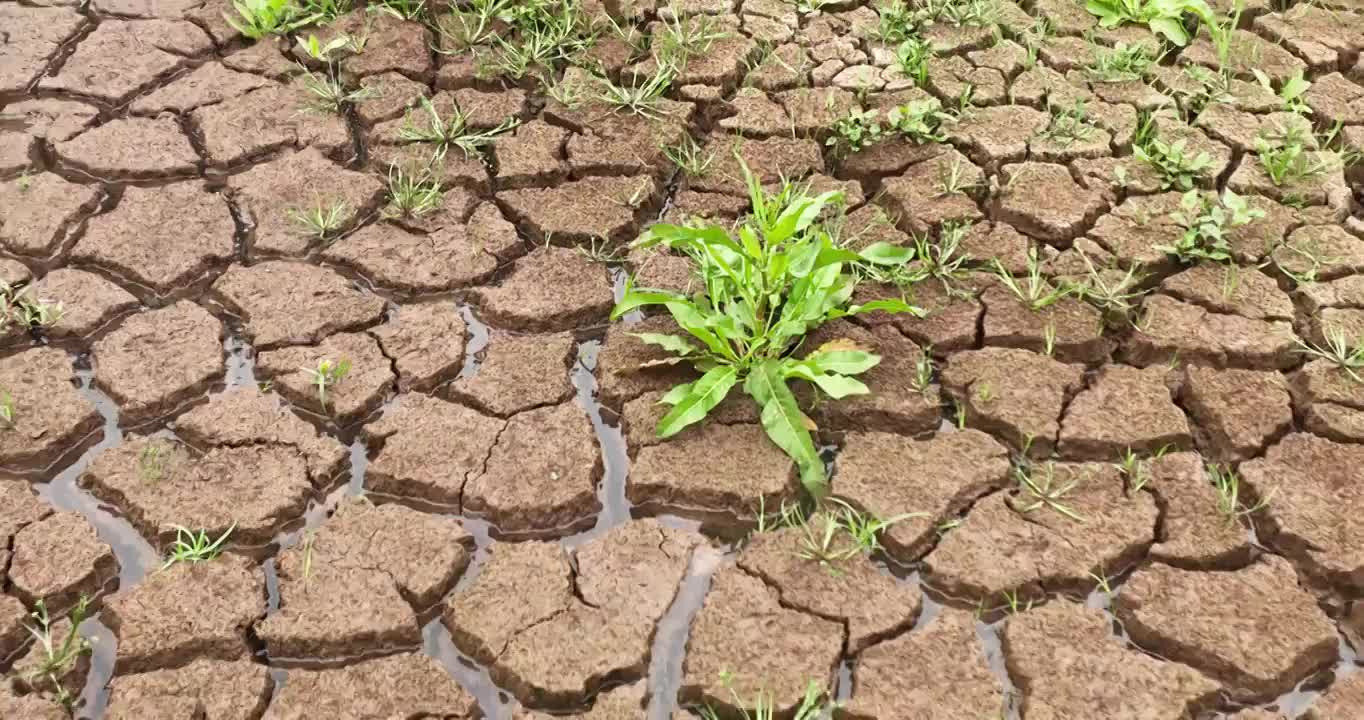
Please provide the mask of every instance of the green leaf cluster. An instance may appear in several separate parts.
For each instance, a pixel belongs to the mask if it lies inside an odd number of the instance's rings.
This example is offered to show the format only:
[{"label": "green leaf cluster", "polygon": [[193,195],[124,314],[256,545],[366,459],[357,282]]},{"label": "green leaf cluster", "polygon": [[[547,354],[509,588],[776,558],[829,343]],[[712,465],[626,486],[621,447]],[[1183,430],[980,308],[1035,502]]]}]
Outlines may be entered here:
[{"label": "green leaf cluster", "polygon": [[1183,263],[1191,263],[1203,260],[1218,262],[1229,262],[1232,258],[1226,235],[1229,229],[1245,225],[1265,215],[1263,210],[1250,207],[1245,199],[1228,188],[1220,197],[1213,194],[1190,190],[1181,197],[1181,210],[1171,215],[1172,219],[1186,229],[1173,245],[1156,246],[1157,250],[1173,256]]},{"label": "green leaf cluster", "polygon": [[251,39],[258,39],[274,34],[284,34],[321,20],[324,16],[300,5],[296,0],[233,0],[233,7],[238,17],[233,17],[225,12],[223,16],[227,23],[243,35]]},{"label": "green leaf cluster", "polygon": [[898,298],[851,305],[860,266],[898,267],[912,260],[913,250],[878,242],[857,253],[838,246],[820,219],[841,201],[841,193],[833,192],[812,196],[791,182],[769,195],[740,159],[753,210],[733,234],[722,226],[691,227],[658,223],[647,230],[634,245],[641,248],[665,246],[691,258],[702,289],[690,296],[664,290],[637,288],[631,281],[612,313],[613,320],[644,306],[662,306],[686,334],[639,333],[636,337],[676,355],[667,362],[688,362],[703,374],[697,380],[674,387],[661,401],[671,407],[656,427],[660,437],[669,437],[702,420],[738,386],[758,404],[765,433],[797,464],[803,484],[818,498],[828,492],[825,470],[811,434],[813,424],[800,408],[787,381],[800,378],[834,399],[870,392],[866,385],[854,377],[878,365],[880,357],[848,340],[834,340],[797,357],[804,336],[827,321],[873,311],[922,313]]},{"label": "green leaf cluster", "polygon": [[1211,156],[1206,151],[1199,151],[1196,155],[1186,149],[1186,141],[1182,139],[1170,143],[1152,136],[1146,142],[1134,146],[1133,154],[1137,158],[1147,163],[1161,175],[1161,189],[1177,188],[1184,191],[1192,190],[1199,181],[1207,177],[1213,163]]},{"label": "green leaf cluster", "polygon": [[853,153],[898,135],[917,143],[942,143],[946,138],[942,128],[957,119],[943,109],[941,102],[935,98],[925,98],[895,107],[888,111],[883,121],[877,110],[856,110],[836,122],[831,135],[826,141],[826,145],[832,147],[840,154]]},{"label": "green leaf cluster", "polygon": [[1212,8],[1203,0],[1088,0],[1086,7],[1089,12],[1098,17],[1100,26],[1106,29],[1127,23],[1146,24],[1152,32],[1163,36],[1170,42],[1180,46],[1188,45],[1191,36],[1185,22],[1190,19],[1210,24],[1216,20]]}]

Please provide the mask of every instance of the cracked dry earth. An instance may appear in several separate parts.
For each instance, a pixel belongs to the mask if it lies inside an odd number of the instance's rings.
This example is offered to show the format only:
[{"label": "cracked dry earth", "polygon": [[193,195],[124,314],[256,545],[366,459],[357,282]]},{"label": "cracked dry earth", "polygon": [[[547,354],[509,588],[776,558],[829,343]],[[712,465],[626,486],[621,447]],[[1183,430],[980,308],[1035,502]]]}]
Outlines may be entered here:
[{"label": "cracked dry earth", "polygon": [[[430,25],[357,10],[337,27],[366,27],[368,46],[341,64],[344,83],[376,91],[334,113],[305,112],[306,90],[288,41],[247,41],[220,19],[227,2],[0,2],[0,276],[66,308],[55,326],[0,335],[0,387],[12,396],[16,422],[0,432],[0,717],[234,720],[313,718],[683,718],[705,704],[726,714],[764,694],[785,717],[813,680],[841,702],[835,716],[863,720],[942,718],[1340,720],[1364,718],[1364,383],[1294,347],[1364,328],[1364,237],[1359,173],[1331,170],[1286,191],[1258,170],[1252,142],[1280,108],[1250,76],[1252,63],[1277,82],[1305,71],[1312,122],[1355,149],[1364,144],[1364,4],[1334,0],[1291,6],[1255,0],[1241,17],[1232,91],[1191,118],[1186,68],[1217,63],[1207,35],[1165,57],[1148,78],[1101,84],[1082,72],[1096,46],[1151,42],[1145,27],[1102,28],[1073,0],[997,0],[987,21],[925,30],[936,55],[921,86],[898,71],[868,3],[703,0],[585,3],[587,13],[656,34],[660,20],[706,16],[724,35],[681,69],[653,118],[615,112],[593,100],[567,107],[537,86],[486,77],[468,53],[447,53]],[[659,355],[629,333],[670,329],[659,315],[608,326],[607,315],[628,270],[645,286],[685,288],[692,282],[680,257],[636,252],[605,265],[574,249],[628,240],[654,219],[734,221],[748,206],[733,149],[768,183],[787,177],[843,190],[854,238],[904,244],[964,221],[969,274],[954,294],[932,281],[912,289],[927,315],[840,320],[819,332],[877,347],[885,361],[865,377],[874,394],[807,408],[832,459],[834,496],[882,519],[917,512],[881,533],[882,551],[825,565],[805,558],[805,532],[789,527],[746,535],[760,512],[800,498],[795,472],[739,396],[725,402],[709,422],[664,441],[653,435],[661,393],[691,375],[678,366],[639,368]],[[1180,202],[1132,153],[1139,112],[1212,158],[1209,186],[1236,188],[1265,216],[1230,233],[1235,268],[1175,265],[1158,249],[1182,232],[1168,218]],[[518,121],[477,157],[444,156],[440,207],[415,219],[385,216],[388,162],[431,154],[403,138],[404,119],[424,96],[484,129]],[[1073,295],[1038,313],[1023,306],[987,271],[992,261],[1021,275],[1033,250],[1053,283],[1084,272],[1081,255],[1145,275],[1136,326],[1105,325],[1098,309]],[[930,95],[952,105],[968,85],[975,100],[937,146],[892,139],[843,157],[824,146],[833,122],[857,107],[886,109]],[[51,674],[27,628],[41,601],[60,645],[80,597],[90,598],[89,654]],[[220,558],[161,567],[178,525],[231,536]],[[609,32],[586,55],[613,79],[648,74],[651,60]],[[1044,137],[1048,104],[1083,100],[1096,126],[1081,143]],[[714,159],[701,175],[680,174],[659,149],[690,137]],[[297,217],[323,202],[343,209],[327,243],[301,231]],[[305,369],[344,357],[352,370],[321,402]],[[1015,478],[1022,467],[1057,493],[1044,503]],[[1235,499],[1213,485],[1210,462],[1240,479]],[[945,171],[961,172],[972,193],[939,192]],[[1054,30],[1028,57],[1029,29],[1041,20]],[[924,359],[937,368],[927,389],[913,383]],[[868,299],[897,290],[864,284]]]}]

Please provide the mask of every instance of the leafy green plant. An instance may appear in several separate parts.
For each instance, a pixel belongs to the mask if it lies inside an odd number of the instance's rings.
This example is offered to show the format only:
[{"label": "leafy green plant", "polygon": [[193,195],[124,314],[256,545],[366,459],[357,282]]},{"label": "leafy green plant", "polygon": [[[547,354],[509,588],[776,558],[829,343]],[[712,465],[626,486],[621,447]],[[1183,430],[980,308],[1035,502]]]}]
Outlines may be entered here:
[{"label": "leafy green plant", "polygon": [[0,426],[6,429],[14,429],[17,425],[17,412],[15,402],[11,394],[3,388],[0,388]]},{"label": "leafy green plant", "polygon": [[65,308],[62,302],[35,298],[31,296],[32,285],[19,286],[0,280],[0,333],[13,324],[25,329],[50,327],[58,323],[65,315]]},{"label": "leafy green plant", "polygon": [[898,45],[896,52],[896,62],[901,72],[905,77],[913,79],[918,87],[922,87],[926,85],[930,62],[935,55],[931,43],[923,38],[914,37],[905,40]]},{"label": "leafy green plant", "polygon": [[822,530],[812,527],[808,521],[802,524],[803,535],[797,557],[820,563],[833,572],[838,572],[837,563],[860,554],[872,554],[882,549],[879,539],[880,534],[895,524],[917,517],[926,517],[926,513],[906,513],[886,520],[882,520],[861,512],[844,501],[834,498],[828,500],[824,512],[818,516],[823,522]]},{"label": "leafy green plant", "polygon": [[78,633],[78,628],[89,615],[89,597],[81,595],[76,605],[66,616],[69,623],[65,637],[58,643],[54,638],[54,623],[42,598],[35,602],[35,610],[29,614],[35,624],[23,626],[34,639],[36,647],[40,653],[37,664],[24,672],[23,681],[33,687],[43,683],[50,685],[47,689],[55,693],[58,702],[69,709],[74,705],[75,699],[60,680],[75,667],[80,657],[92,653],[92,644]]},{"label": "leafy green plant", "polygon": [[1242,500],[1239,474],[1230,466],[1210,464],[1206,468],[1208,476],[1218,495],[1217,506],[1218,512],[1224,516],[1229,524],[1235,523],[1238,518],[1256,513],[1269,506],[1271,496],[1266,496],[1252,506],[1246,506]]},{"label": "leafy green plant", "polygon": [[377,93],[372,87],[363,87],[348,91],[332,74],[305,71],[301,81],[303,88],[311,95],[303,104],[305,110],[323,114],[341,114],[346,106],[376,97]]},{"label": "leafy green plant", "polygon": [[1086,72],[1090,79],[1099,82],[1120,82],[1140,80],[1146,77],[1156,60],[1144,44],[1133,44],[1119,43],[1111,49],[1095,46],[1093,60],[1086,68]]},{"label": "leafy green plant", "polygon": [[634,245],[643,249],[663,245],[686,254],[694,262],[705,289],[692,297],[669,291],[636,288],[631,281],[612,313],[613,320],[644,306],[663,306],[691,339],[675,334],[640,333],[637,338],[665,349],[703,373],[699,380],[674,387],[661,401],[672,406],[657,426],[659,437],[669,437],[702,420],[738,385],[759,404],[765,432],[798,465],[803,483],[818,498],[827,492],[825,469],[810,433],[812,423],[799,408],[787,381],[800,378],[834,399],[870,391],[853,377],[875,367],[880,357],[848,340],[834,340],[799,357],[794,356],[804,336],[828,320],[874,311],[918,312],[900,299],[848,305],[859,278],[851,269],[858,264],[901,266],[913,255],[909,250],[878,242],[857,253],[836,247],[818,220],[824,209],[842,196],[836,191],[811,198],[789,183],[770,196],[739,158],[752,205],[752,213],[737,229],[737,239],[719,225],[697,228],[663,224],[652,226]]},{"label": "leafy green plant", "polygon": [[1124,271],[1113,269],[1101,270],[1094,265],[1086,253],[1077,251],[1086,268],[1086,274],[1083,280],[1072,284],[1075,294],[1101,311],[1106,325],[1113,327],[1131,324],[1137,307],[1137,302],[1146,292],[1140,287],[1146,276],[1133,267]]},{"label": "leafy green plant", "polygon": [[426,0],[378,0],[368,7],[375,10],[387,13],[397,18],[405,20],[419,20],[423,18],[426,10]]},{"label": "leafy green plant", "polygon": [[302,210],[292,208],[286,211],[287,215],[304,234],[325,242],[334,238],[350,219],[351,211],[349,204],[343,199],[336,199],[328,201],[317,197],[312,207]]},{"label": "leafy green plant", "polygon": [[665,157],[689,177],[702,177],[706,175],[715,158],[715,152],[706,153],[690,134],[683,136],[683,140],[676,145],[664,146],[662,149]]},{"label": "leafy green plant", "polygon": [[618,111],[636,115],[653,120],[661,119],[667,114],[660,106],[675,76],[675,69],[672,65],[659,63],[653,74],[628,85],[619,85],[606,79],[599,80],[600,87],[597,99]]},{"label": "leafy green plant", "polygon": [[1171,215],[1171,219],[1185,229],[1173,245],[1159,245],[1154,248],[1174,257],[1181,263],[1193,263],[1203,259],[1218,262],[1229,262],[1232,258],[1226,236],[1227,230],[1245,225],[1265,215],[1263,210],[1249,207],[1245,199],[1229,188],[1219,197],[1214,194],[1191,190],[1181,197],[1181,209]]},{"label": "leafy green plant", "polygon": [[843,156],[858,152],[881,141],[883,137],[884,129],[879,119],[879,111],[873,109],[867,110],[853,109],[849,114],[837,120],[830,135],[825,142],[826,146],[833,148],[836,155]]},{"label": "leafy green plant", "polygon": [[729,37],[730,33],[722,26],[718,24],[713,16],[705,14],[688,14],[675,6],[666,16],[661,17],[652,36],[652,46],[659,63],[682,68],[691,59],[708,51],[715,42]]},{"label": "leafy green plant", "polygon": [[175,564],[183,562],[204,562],[213,560],[221,554],[224,545],[236,526],[235,522],[215,540],[211,540],[206,530],[201,530],[197,533],[178,525],[173,526],[177,535],[161,568],[165,570]]},{"label": "leafy green plant", "polygon": [[287,33],[323,19],[318,13],[310,13],[294,0],[233,0],[232,4],[237,16],[236,18],[224,12],[223,17],[229,25],[246,37],[255,40],[271,35]]},{"label": "leafy green plant", "polygon": [[316,388],[320,407],[325,412],[327,408],[327,396],[328,388],[336,386],[347,376],[351,368],[351,362],[344,358],[335,362],[329,359],[321,359],[316,368],[301,368],[311,378],[311,382]]},{"label": "leafy green plant", "polygon": [[592,40],[585,14],[577,2],[562,1],[553,3],[531,2],[509,6],[510,30],[493,38],[494,53],[487,67],[499,74],[518,80],[533,72],[539,72],[543,76],[552,75],[558,63],[569,61],[591,45]]},{"label": "leafy green plant", "polygon": [[1025,463],[1015,466],[1014,473],[1020,489],[1020,500],[1016,506],[1021,513],[1029,513],[1044,508],[1049,508],[1071,519],[1083,522],[1085,518],[1064,502],[1065,498],[1078,487],[1080,481],[1073,477],[1067,481],[1058,480],[1054,463],[1047,462],[1038,467]]},{"label": "leafy green plant", "polygon": [[981,182],[967,181],[967,173],[963,165],[961,157],[957,156],[949,164],[940,164],[938,170],[938,178],[935,186],[939,196],[946,196],[956,194],[967,194],[982,187]]},{"label": "leafy green plant", "polygon": [[1038,132],[1038,136],[1051,141],[1062,147],[1067,147],[1078,141],[1086,140],[1097,130],[1089,120],[1084,100],[1077,100],[1073,106],[1069,108],[1053,105],[1049,106],[1051,116],[1047,126]]},{"label": "leafy green plant", "polygon": [[1168,143],[1157,137],[1151,137],[1147,142],[1134,146],[1133,152],[1135,157],[1149,164],[1161,177],[1161,189],[1175,188],[1186,191],[1193,189],[1197,183],[1207,177],[1212,167],[1212,157],[1204,151],[1193,154],[1186,150],[1186,140],[1181,139]]},{"label": "leafy green plant", "polygon": [[1232,47],[1236,30],[1239,26],[1244,10],[1243,4],[1238,0],[1231,15],[1220,17],[1214,16],[1205,23],[1220,69],[1229,70],[1231,66]]},{"label": "leafy green plant", "polygon": [[469,126],[467,113],[457,106],[453,108],[448,119],[442,118],[439,111],[427,97],[420,100],[420,107],[411,111],[406,115],[404,125],[398,131],[399,139],[405,142],[420,142],[433,144],[436,148],[436,156],[439,160],[451,148],[458,148],[469,158],[478,156],[483,148],[493,143],[497,137],[515,128],[520,122],[514,118],[508,119],[493,129],[477,131]]},{"label": "leafy green plant", "polygon": [[1364,338],[1357,338],[1352,342],[1347,338],[1344,329],[1335,326],[1324,329],[1325,344],[1320,346],[1298,339],[1297,351],[1312,358],[1325,360],[1335,365],[1352,380],[1357,383],[1364,383],[1364,378],[1357,372],[1364,368]]},{"label": "leafy green plant", "polygon": [[1258,160],[1265,173],[1274,185],[1282,186],[1324,174],[1329,167],[1326,162],[1314,156],[1307,148],[1301,131],[1293,128],[1273,139],[1261,136],[1256,138],[1255,145]]},{"label": "leafy green plant", "polygon": [[1302,69],[1298,69],[1295,73],[1284,81],[1276,91],[1269,76],[1257,68],[1253,68],[1252,72],[1261,86],[1279,98],[1285,111],[1302,115],[1311,115],[1312,111],[1306,100],[1306,93],[1313,83],[1305,79]]},{"label": "leafy green plant", "polygon": [[943,110],[941,102],[935,98],[927,98],[914,101],[891,109],[887,114],[888,127],[914,142],[926,144],[944,142],[946,137],[942,130],[944,125],[954,122],[956,118]]},{"label": "leafy green plant", "polygon": [[1127,23],[1146,24],[1152,32],[1163,36],[1172,43],[1181,46],[1187,45],[1191,37],[1185,23],[1191,20],[1212,23],[1215,14],[1204,0],[1088,0],[1085,7],[1090,13],[1097,16],[1101,27],[1110,28]]},{"label": "leafy green plant", "polygon": [[391,218],[402,217],[420,217],[429,213],[440,207],[444,195],[439,180],[426,169],[421,172],[415,172],[398,163],[391,163],[388,172],[389,202],[384,211],[384,215]]},{"label": "leafy green plant", "polygon": [[1058,302],[1074,292],[1073,288],[1064,284],[1057,286],[1052,285],[1043,275],[1036,249],[1030,247],[1028,252],[1027,272],[1022,283],[1012,275],[997,258],[993,262],[994,272],[1003,286],[1013,293],[1023,305],[1032,311],[1037,312]]}]

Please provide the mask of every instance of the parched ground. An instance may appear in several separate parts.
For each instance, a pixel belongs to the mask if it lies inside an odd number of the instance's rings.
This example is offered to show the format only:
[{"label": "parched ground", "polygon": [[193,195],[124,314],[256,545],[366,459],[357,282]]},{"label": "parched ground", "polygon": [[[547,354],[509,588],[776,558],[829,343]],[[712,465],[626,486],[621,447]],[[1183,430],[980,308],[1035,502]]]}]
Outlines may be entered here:
[{"label": "parched ground", "polygon": [[[521,74],[496,49],[442,3],[354,9],[322,27],[252,42],[222,20],[226,0],[0,2],[0,280],[64,311],[47,327],[0,326],[0,499],[0,717],[243,720],[413,718],[676,718],[767,703],[789,717],[811,684],[841,701],[836,717],[864,720],[911,718],[1353,720],[1364,714],[1364,380],[1301,349],[1364,337],[1364,166],[1339,163],[1364,151],[1364,5],[1355,0],[1247,4],[1222,59],[1204,30],[1186,47],[1161,47],[1145,25],[1102,28],[1077,0],[947,0],[916,34],[932,55],[922,76],[904,68],[894,2],[876,0],[582,0],[580,48]],[[837,532],[821,547],[825,515],[783,524],[773,514],[802,500],[796,473],[744,396],[729,398],[708,422],[663,441],[653,433],[663,392],[695,376],[631,334],[672,331],[666,316],[607,323],[627,271],[643,286],[698,290],[684,258],[624,247],[652,221],[730,223],[749,209],[739,158],[767,185],[787,180],[844,192],[840,236],[851,246],[925,243],[956,272],[905,288],[864,283],[857,301],[907,294],[926,314],[831,322],[811,342],[850,337],[885,356],[865,378],[874,394],[831,403],[795,388],[833,459],[832,494],[867,517],[897,518],[867,555]],[[1182,187],[1141,159],[1154,138],[1202,158],[1189,186],[1240,193],[1258,217],[1226,231],[1228,262],[1179,263],[1159,248],[1179,240]],[[894,133],[860,150],[840,145],[835,128],[856,113],[931,99],[943,106],[942,142],[914,142]],[[1257,140],[1297,129],[1312,173],[1279,183],[1261,168]],[[83,597],[93,652],[56,665],[33,636],[41,606],[61,648]],[[228,539],[216,560],[160,566],[180,527]],[[638,88],[657,76],[660,54],[675,63],[665,91],[632,112],[606,101],[607,85]],[[997,272],[1056,288],[1090,287],[1035,309],[1008,289]],[[427,181],[435,198],[417,214],[392,201],[400,171]],[[1128,77],[1098,72],[1104,58],[1142,45],[1161,57]],[[310,35],[348,45],[328,68],[294,44]],[[434,143],[427,106],[477,143]],[[346,377],[317,391],[320,362],[348,363]],[[1129,278],[1124,313],[1096,296]],[[1312,84],[1290,104],[1275,94],[1299,74]],[[316,90],[330,76],[348,96],[328,107]]]}]

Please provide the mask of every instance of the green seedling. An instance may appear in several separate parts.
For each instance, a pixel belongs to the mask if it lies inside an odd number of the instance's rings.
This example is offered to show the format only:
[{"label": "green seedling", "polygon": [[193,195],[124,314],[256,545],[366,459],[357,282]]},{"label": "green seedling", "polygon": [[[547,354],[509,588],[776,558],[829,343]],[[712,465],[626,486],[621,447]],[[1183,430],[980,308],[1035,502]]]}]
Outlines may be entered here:
[{"label": "green seedling", "polygon": [[1144,458],[1129,447],[1115,464],[1116,468],[1122,472],[1125,478],[1129,494],[1142,491],[1151,481],[1150,463],[1161,458],[1171,450],[1172,446],[1166,445],[1158,448],[1155,452]]},{"label": "green seedling", "polygon": [[1150,52],[1144,44],[1133,44],[1119,43],[1111,49],[1094,46],[1093,59],[1086,69],[1088,77],[1093,81],[1106,83],[1136,81],[1146,77],[1157,60]]},{"label": "green seedling", "polygon": [[1239,26],[1244,9],[1243,5],[1238,1],[1232,13],[1227,16],[1220,17],[1215,16],[1205,23],[1218,63],[1218,67],[1223,70],[1230,70],[1232,65],[1231,58],[1236,30]]},{"label": "green seedling", "polygon": [[660,62],[654,73],[639,82],[627,85],[618,85],[606,79],[599,79],[600,88],[597,99],[619,112],[637,115],[652,120],[662,119],[668,112],[661,107],[665,95],[672,83],[675,73],[673,66]]},{"label": "green seedling", "polygon": [[1207,474],[1218,495],[1217,511],[1224,516],[1229,524],[1236,522],[1238,518],[1256,513],[1268,507],[1273,493],[1251,506],[1247,506],[1242,502],[1239,474],[1229,466],[1210,464],[1207,468]]},{"label": "green seedling", "polygon": [[1133,152],[1134,156],[1150,165],[1161,177],[1161,189],[1166,190],[1174,188],[1185,191],[1191,190],[1201,181],[1206,179],[1212,167],[1212,158],[1206,151],[1200,151],[1194,154],[1186,150],[1186,141],[1182,139],[1168,144],[1157,137],[1150,137],[1148,141],[1134,146]]},{"label": "green seedling", "polygon": [[1245,199],[1228,188],[1220,196],[1193,190],[1184,194],[1181,199],[1181,209],[1171,215],[1171,219],[1185,229],[1173,245],[1159,245],[1154,248],[1170,255],[1182,263],[1193,263],[1203,260],[1218,262],[1229,262],[1233,259],[1227,237],[1227,231],[1248,224],[1256,219],[1264,217],[1264,210],[1249,207]]},{"label": "green seedling", "polygon": [[783,499],[779,510],[768,514],[765,509],[765,499],[760,495],[756,526],[753,532],[762,533],[787,528],[797,528],[806,526],[808,519],[806,509],[799,503],[788,502],[787,498]]},{"label": "green seedling", "polygon": [[363,87],[349,91],[335,78],[329,74],[305,71],[301,80],[303,88],[308,92],[309,96],[303,103],[303,110],[321,114],[341,114],[347,106],[376,97],[377,93],[373,87]]},{"label": "green seedling", "polygon": [[826,470],[811,437],[812,422],[799,408],[787,382],[799,378],[834,399],[870,391],[854,377],[878,365],[880,357],[848,340],[833,340],[798,357],[794,354],[806,334],[830,320],[875,311],[920,313],[900,299],[848,304],[860,278],[852,269],[862,263],[891,267],[907,263],[912,252],[879,242],[857,253],[835,246],[819,218],[826,209],[841,200],[841,192],[828,192],[812,198],[788,181],[770,195],[736,153],[748,189],[753,211],[733,232],[723,226],[691,227],[661,224],[649,228],[633,246],[646,249],[662,245],[689,256],[705,290],[692,298],[672,291],[636,288],[632,278],[611,316],[614,320],[645,306],[663,306],[688,336],[640,332],[639,339],[660,347],[703,372],[699,380],[674,387],[660,402],[672,406],[656,427],[660,437],[669,437],[702,420],[738,385],[761,407],[762,425],[773,442],[795,461],[806,488],[818,498],[827,493]]},{"label": "green seedling", "polygon": [[326,413],[328,388],[338,385],[348,374],[351,368],[351,362],[344,358],[336,362],[329,359],[324,359],[319,361],[316,369],[306,368],[301,369],[311,378],[310,382],[315,386],[321,409]]},{"label": "green seedling", "polygon": [[415,218],[428,214],[440,207],[444,196],[439,180],[428,171],[418,173],[410,171],[396,163],[391,163],[388,172],[389,202],[383,213],[390,218],[408,217]]},{"label": "green seedling", "polygon": [[1033,499],[1029,503],[1020,502],[1018,508],[1020,512],[1027,513],[1044,508],[1049,508],[1073,520],[1084,522],[1084,518],[1063,501],[1081,483],[1077,478],[1064,482],[1057,480],[1054,464],[1047,462],[1039,469],[1026,464],[1017,465],[1013,471],[1021,491]]},{"label": "green seedling", "polygon": [[69,625],[65,637],[58,643],[54,638],[54,625],[44,601],[40,599],[35,602],[35,610],[29,614],[34,624],[23,626],[34,639],[35,645],[40,652],[38,664],[25,672],[22,679],[30,686],[37,686],[43,683],[51,685],[48,689],[55,693],[58,702],[70,710],[76,698],[72,696],[61,681],[76,665],[80,657],[92,653],[92,644],[78,633],[78,629],[89,614],[89,597],[81,595],[76,605],[67,615]]},{"label": "green seedling", "polygon": [[380,0],[369,7],[375,10],[386,13],[403,20],[419,20],[423,18],[426,8],[426,0]]},{"label": "green seedling", "polygon": [[1213,22],[1215,14],[1204,0],[1087,0],[1086,9],[1098,18],[1101,28],[1110,28],[1129,23],[1146,25],[1152,32],[1163,36],[1172,43],[1179,46],[1187,45],[1191,38],[1185,24],[1192,21]]},{"label": "green seedling", "polygon": [[306,589],[311,579],[313,568],[313,564],[315,537],[315,532],[311,529],[306,532],[302,547],[303,554],[302,567],[302,577]]},{"label": "green seedling", "polygon": [[666,158],[687,176],[693,178],[704,177],[707,173],[715,158],[715,152],[706,153],[696,141],[689,135],[684,135],[683,140],[676,145],[663,146],[662,150]]},{"label": "green seedling", "polygon": [[1026,612],[1032,609],[1034,600],[1030,599],[1024,601],[1019,597],[1017,589],[1016,590],[1003,591],[1001,595],[1005,601],[1005,605],[1010,615],[1017,615],[1021,612]]},{"label": "green seedling", "polygon": [[[759,690],[755,699],[749,702],[740,697],[734,687],[734,676],[726,671],[720,674],[721,683],[730,693],[734,705],[742,715],[743,720],[774,720],[778,715],[773,696],[765,691]],[[808,685],[800,703],[796,710],[792,720],[817,720],[837,706],[825,702],[826,694],[821,685],[812,680]],[[698,709],[703,720],[720,720],[720,717],[713,708],[708,706]]]},{"label": "green seedling", "polygon": [[917,86],[922,87],[926,86],[930,62],[935,55],[931,43],[923,38],[915,37],[904,40],[898,45],[896,51],[896,62],[902,74],[906,77],[914,80]]},{"label": "green seedling", "polygon": [[164,570],[175,564],[185,562],[206,562],[217,558],[221,553],[224,545],[236,526],[235,522],[215,540],[211,540],[206,530],[201,530],[197,533],[179,525],[171,526],[176,530],[177,536],[160,570]]},{"label": "green seedling", "polygon": [[659,62],[674,67],[683,67],[693,58],[707,52],[715,42],[729,37],[730,33],[717,23],[713,16],[705,14],[689,14],[674,6],[671,13],[660,18],[652,38],[653,49]]},{"label": "green seedling", "polygon": [[1282,186],[1324,174],[1329,168],[1328,163],[1316,157],[1310,152],[1297,132],[1291,131],[1274,140],[1263,137],[1256,138],[1255,145],[1258,160],[1265,173],[1274,185]]},{"label": "green seedling", "polygon": [[1123,271],[1113,269],[1100,271],[1082,250],[1077,252],[1086,267],[1086,275],[1083,281],[1072,285],[1077,296],[1093,305],[1103,313],[1105,323],[1111,327],[1119,327],[1131,323],[1140,299],[1146,292],[1140,288],[1147,276],[1133,267]]},{"label": "green seedling", "polygon": [[1069,109],[1051,105],[1051,116],[1047,126],[1038,132],[1038,136],[1051,141],[1062,147],[1068,147],[1076,142],[1088,139],[1096,130],[1095,126],[1091,123],[1083,100],[1079,100]]},{"label": "green seedling", "polygon": [[333,239],[351,218],[352,213],[349,204],[343,199],[328,201],[317,198],[314,205],[307,210],[289,209],[286,213],[303,234],[324,242]]},{"label": "green seedling", "polygon": [[13,396],[7,391],[0,387],[0,427],[11,430],[17,427],[17,412],[15,402]]},{"label": "green seedling", "polygon": [[1066,286],[1053,286],[1043,275],[1040,262],[1035,248],[1028,248],[1027,273],[1023,282],[1015,278],[997,258],[993,261],[994,273],[1005,287],[1012,292],[1025,307],[1034,312],[1042,310],[1060,301],[1073,293],[1073,288]]},{"label": "green seedling", "polygon": [[308,11],[294,0],[233,0],[232,4],[237,17],[224,13],[223,17],[229,25],[246,37],[255,40],[271,35],[282,35],[323,19],[320,14]]},{"label": "green seedling", "polygon": [[921,349],[919,356],[915,359],[915,369],[914,374],[910,381],[911,387],[927,399],[932,384],[935,367],[931,353],[933,348],[929,346]]},{"label": "green seedling", "polygon": [[835,154],[841,157],[856,153],[881,141],[885,130],[881,124],[878,111],[874,109],[868,110],[855,109],[835,122],[830,136],[825,141],[826,146],[833,148]]},{"label": "green seedling", "polygon": [[982,187],[982,183],[968,180],[968,173],[963,164],[961,157],[954,157],[950,164],[940,164],[938,168],[938,179],[935,187],[940,197],[956,194],[968,195],[972,191]]},{"label": "green seedling", "polygon": [[1297,70],[1294,74],[1284,81],[1281,87],[1276,91],[1270,78],[1266,73],[1256,68],[1252,72],[1261,86],[1278,97],[1285,111],[1301,115],[1311,115],[1312,111],[1306,100],[1306,93],[1313,84],[1305,78],[1301,69]]},{"label": "green seedling", "polygon": [[1114,595],[1114,590],[1111,584],[1111,578],[1105,574],[1101,566],[1098,572],[1092,572],[1088,573],[1089,577],[1095,580],[1097,589],[1105,595],[1110,596]]},{"label": "green seedling", "polygon": [[475,130],[469,126],[467,113],[457,106],[453,108],[448,119],[444,119],[429,98],[423,97],[420,101],[420,107],[407,113],[403,127],[398,130],[398,138],[405,142],[429,143],[436,147],[436,159],[443,159],[450,148],[459,148],[467,158],[479,156],[483,148],[493,143],[497,137],[515,128],[520,122],[514,118],[508,119],[494,128],[486,130]]},{"label": "green seedling", "polygon": [[953,407],[954,425],[959,430],[965,429],[967,425],[967,410],[965,404],[954,400],[952,402]]},{"label": "green seedling", "polygon": [[1336,366],[1356,383],[1364,383],[1364,378],[1357,372],[1364,368],[1364,338],[1356,338],[1352,343],[1347,337],[1344,330],[1336,325],[1324,330],[1325,344],[1321,346],[1297,339],[1297,352],[1314,359],[1322,359]]},{"label": "green seedling", "polygon": [[334,55],[350,47],[352,43],[348,35],[338,35],[323,45],[314,34],[310,34],[305,38],[301,37],[297,38],[297,46],[303,54],[319,62],[330,64],[335,60]]},{"label": "green seedling", "polygon": [[942,131],[944,125],[955,122],[956,117],[943,111],[941,103],[935,98],[928,98],[914,101],[891,109],[887,114],[887,121],[890,129],[916,143],[929,144],[944,142],[947,136]]}]

